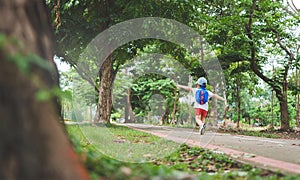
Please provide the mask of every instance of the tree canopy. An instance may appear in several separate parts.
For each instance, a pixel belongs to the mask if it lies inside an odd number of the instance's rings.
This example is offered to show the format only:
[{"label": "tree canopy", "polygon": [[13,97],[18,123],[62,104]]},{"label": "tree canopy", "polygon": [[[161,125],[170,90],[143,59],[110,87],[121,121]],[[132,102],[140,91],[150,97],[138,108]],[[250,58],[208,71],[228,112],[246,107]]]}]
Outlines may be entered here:
[{"label": "tree canopy", "polygon": [[[104,121],[108,122],[111,111],[112,101],[108,100],[112,91],[112,83],[120,69],[129,61],[146,52],[164,54],[171,57],[181,63],[188,73],[196,79],[201,76],[208,76],[209,72],[205,70],[205,65],[210,64],[207,50],[210,49],[214,52],[223,71],[227,82],[227,92],[226,96],[234,98],[238,97],[242,103],[248,97],[241,97],[241,92],[257,92],[256,83],[266,83],[270,89],[264,86],[266,91],[274,91],[279,104],[281,125],[282,129],[288,129],[295,116],[289,114],[289,93],[298,94],[297,87],[290,75],[299,67],[298,52],[299,35],[296,30],[299,23],[298,15],[291,14],[291,8],[282,1],[258,1],[254,0],[236,1],[197,1],[149,1],[141,3],[134,0],[122,1],[114,0],[99,1],[95,0],[90,2],[84,1],[54,1],[48,0],[48,4],[52,9],[53,18],[55,23],[59,54],[76,69],[79,57],[88,45],[98,34],[119,23],[137,18],[156,17],[171,19],[184,24],[200,34],[204,43],[205,40],[210,47],[200,41],[198,45],[197,56],[177,44],[153,38],[134,40],[119,47],[105,61],[106,65],[101,68],[99,77],[87,77],[78,69],[79,74],[93,86],[98,97],[98,110]],[[215,91],[225,83],[218,84],[211,77],[211,82]],[[239,91],[231,91],[229,87],[234,87],[236,83],[240,87]],[[172,27],[159,30],[164,33],[168,33]],[[231,99],[232,108],[239,108],[235,105],[235,100]],[[214,70],[215,67],[208,66]],[[256,93],[257,97],[262,95]],[[136,33],[130,32],[122,31],[128,33]]]}]

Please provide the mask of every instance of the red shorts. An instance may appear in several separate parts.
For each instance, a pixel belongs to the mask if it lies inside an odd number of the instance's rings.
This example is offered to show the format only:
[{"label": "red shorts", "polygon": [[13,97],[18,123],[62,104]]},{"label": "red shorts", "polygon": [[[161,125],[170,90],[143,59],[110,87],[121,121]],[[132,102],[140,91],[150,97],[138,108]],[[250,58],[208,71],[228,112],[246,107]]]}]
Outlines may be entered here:
[{"label": "red shorts", "polygon": [[200,116],[199,115],[204,118],[207,116],[207,111],[203,109],[199,108],[194,108],[195,114],[196,116]]}]

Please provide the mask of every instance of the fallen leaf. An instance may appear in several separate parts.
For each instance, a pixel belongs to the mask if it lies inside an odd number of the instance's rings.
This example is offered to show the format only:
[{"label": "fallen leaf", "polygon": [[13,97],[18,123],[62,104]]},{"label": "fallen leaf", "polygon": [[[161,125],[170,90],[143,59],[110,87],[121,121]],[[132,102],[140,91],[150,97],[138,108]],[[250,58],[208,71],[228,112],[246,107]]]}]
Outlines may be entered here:
[{"label": "fallen leaf", "polygon": [[128,176],[132,174],[132,169],[131,169],[128,167],[123,166],[123,167],[120,168],[120,170],[124,175]]}]

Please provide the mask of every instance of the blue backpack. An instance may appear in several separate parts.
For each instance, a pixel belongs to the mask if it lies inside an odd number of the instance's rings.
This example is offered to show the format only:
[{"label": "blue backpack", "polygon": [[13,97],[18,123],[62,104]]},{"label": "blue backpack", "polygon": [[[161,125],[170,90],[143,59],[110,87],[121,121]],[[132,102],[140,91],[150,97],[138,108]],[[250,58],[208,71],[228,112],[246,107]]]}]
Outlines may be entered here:
[{"label": "blue backpack", "polygon": [[205,104],[208,100],[208,91],[204,88],[200,87],[202,88],[199,88],[196,92],[195,99],[196,97],[196,102],[200,104],[201,105]]}]

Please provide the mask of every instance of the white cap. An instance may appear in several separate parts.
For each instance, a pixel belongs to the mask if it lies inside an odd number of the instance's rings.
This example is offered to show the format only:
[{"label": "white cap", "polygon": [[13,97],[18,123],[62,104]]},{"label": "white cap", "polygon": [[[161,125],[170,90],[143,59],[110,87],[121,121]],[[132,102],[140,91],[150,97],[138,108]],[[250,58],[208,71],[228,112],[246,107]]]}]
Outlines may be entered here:
[{"label": "white cap", "polygon": [[201,77],[197,80],[197,85],[198,83],[201,87],[202,86],[207,84],[207,82],[206,78],[202,77]]}]

